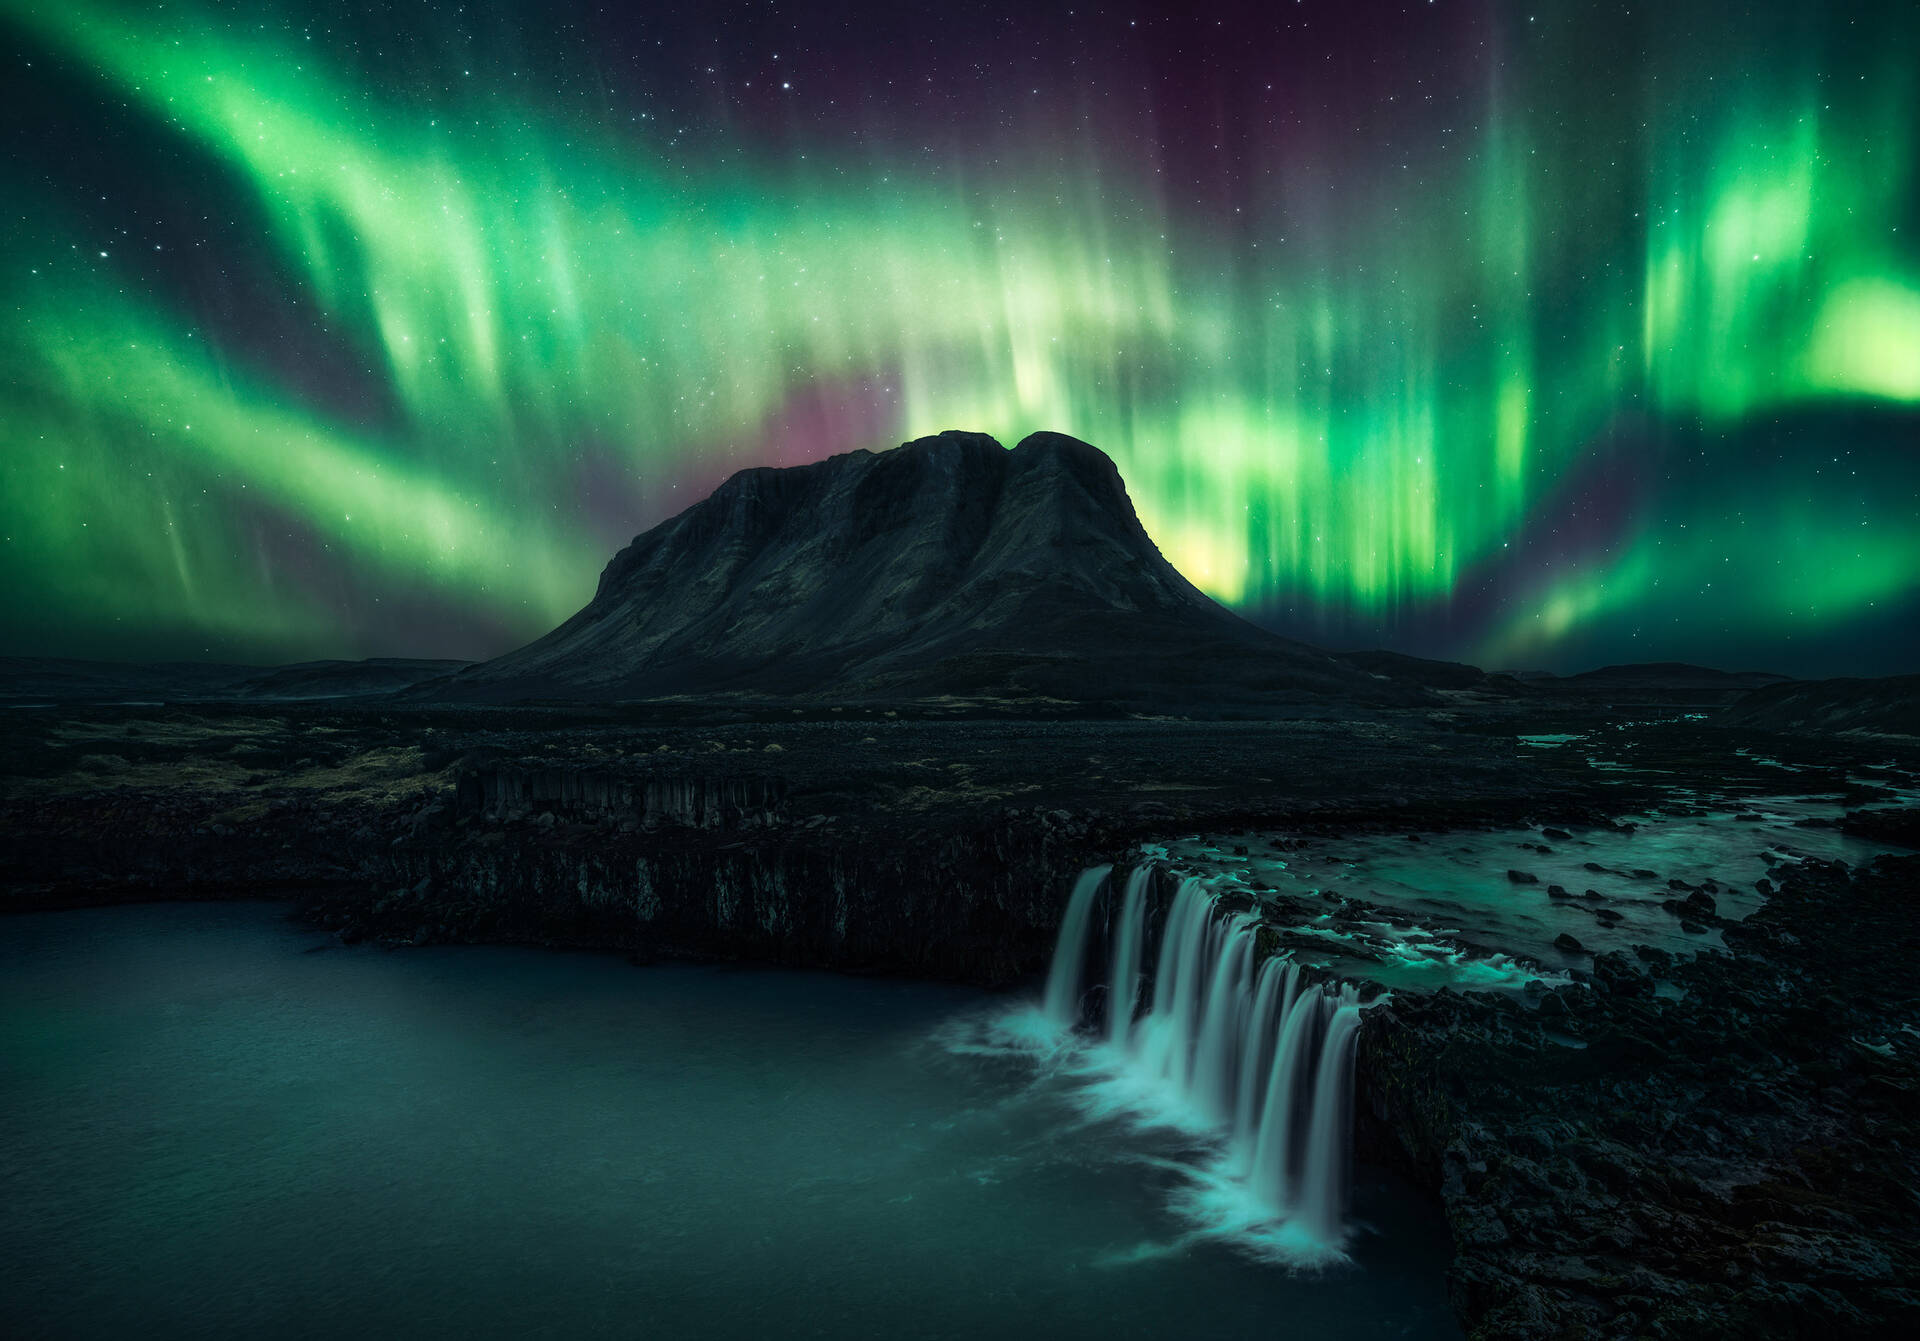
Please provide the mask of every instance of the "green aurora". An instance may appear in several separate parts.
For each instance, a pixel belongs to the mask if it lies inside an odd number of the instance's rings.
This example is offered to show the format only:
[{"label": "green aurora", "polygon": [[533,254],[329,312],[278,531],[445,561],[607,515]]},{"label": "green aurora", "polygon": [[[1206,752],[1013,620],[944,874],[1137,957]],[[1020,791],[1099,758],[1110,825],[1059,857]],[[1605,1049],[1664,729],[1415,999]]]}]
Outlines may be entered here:
[{"label": "green aurora", "polygon": [[1920,11],[1791,18],[1743,35],[1707,12],[1638,21],[1630,71],[1573,76],[1601,18],[1494,8],[1482,21],[1502,55],[1429,119],[1387,111],[1395,137],[1309,123],[1257,136],[1231,208],[1172,188],[1136,144],[1142,113],[1063,97],[1008,135],[929,156],[908,135],[692,133],[525,76],[588,57],[562,40],[508,58],[446,32],[414,44],[401,87],[294,13],[0,1],[21,57],[128,154],[227,183],[256,254],[249,262],[341,371],[314,370],[248,310],[215,321],[181,295],[168,245],[112,231],[80,190],[13,162],[0,173],[8,199],[0,408],[7,435],[0,500],[10,651],[287,657],[392,653],[484,655],[541,633],[583,603],[612,547],[743,464],[792,463],[950,428],[1071,431],[1115,456],[1148,529],[1179,568],[1220,599],[1291,633],[1516,666],[1701,655],[1708,638],[1755,655],[1870,630],[1920,601],[1920,88]]}]

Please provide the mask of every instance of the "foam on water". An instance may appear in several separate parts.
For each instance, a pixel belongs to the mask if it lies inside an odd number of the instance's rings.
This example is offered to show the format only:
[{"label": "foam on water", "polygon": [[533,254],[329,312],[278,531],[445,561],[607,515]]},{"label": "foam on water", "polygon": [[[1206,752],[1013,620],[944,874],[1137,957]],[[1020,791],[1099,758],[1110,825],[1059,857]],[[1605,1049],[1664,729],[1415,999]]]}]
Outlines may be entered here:
[{"label": "foam on water", "polygon": [[1082,1034],[1064,1042],[1034,1001],[1024,1013],[973,990],[888,979],[678,964],[631,968],[618,957],[488,947],[350,948],[289,923],[278,905],[170,903],[0,918],[0,1159],[8,1173],[0,1223],[0,1291],[10,1335],[71,1337],[340,1335],[499,1338],[654,1333],[738,1341],[777,1336],[1044,1336],[1057,1341],[1160,1341],[1196,1327],[1219,1336],[1264,1336],[1276,1326],[1364,1341],[1459,1336],[1446,1303],[1446,1226],[1418,1196],[1383,1172],[1366,1170],[1359,1191],[1376,1232],[1353,1242],[1354,1268],[1305,1276],[1270,1269],[1167,1208],[1206,1168],[1209,1138],[1095,1119],[1070,1098],[1093,1074]]},{"label": "foam on water", "polygon": [[[1294,961],[1257,957],[1258,919],[1222,907],[1201,880],[1182,879],[1157,926],[1159,939],[1148,1008],[1136,1018],[1137,971],[1148,926],[1153,868],[1142,865],[1116,890],[1105,867],[1083,873],[1070,895],[1044,999],[948,1028],[942,1044],[959,1054],[1029,1056],[1038,1075],[1060,1085],[1082,1121],[1176,1134],[1187,1143],[1189,1158],[1163,1165],[1180,1173],[1169,1204],[1190,1226],[1189,1239],[1224,1242],[1263,1261],[1317,1269],[1346,1260],[1352,1070],[1361,1007],[1352,989],[1305,978]],[[1086,986],[1089,964],[1110,964],[1106,983]]]},{"label": "foam on water", "polygon": [[[1719,931],[1679,907],[1693,888],[1705,887],[1719,919],[1742,920],[1765,902],[1762,882],[1795,864],[1811,860],[1862,864],[1898,846],[1843,833],[1837,823],[1848,811],[1832,799],[1790,795],[1697,801],[1688,789],[1673,787],[1673,809],[1637,816],[1624,826],[1309,838],[1277,836],[1278,851],[1262,838],[1232,840],[1203,836],[1142,850],[1202,876],[1217,889],[1287,911],[1272,917],[1303,964],[1399,990],[1524,990],[1531,983],[1560,984],[1593,953],[1650,946],[1678,955],[1725,948]],[[1910,781],[1887,775],[1860,781],[1888,795],[1855,809],[1910,804]],[[1562,935],[1579,943],[1578,952],[1562,948]]]}]

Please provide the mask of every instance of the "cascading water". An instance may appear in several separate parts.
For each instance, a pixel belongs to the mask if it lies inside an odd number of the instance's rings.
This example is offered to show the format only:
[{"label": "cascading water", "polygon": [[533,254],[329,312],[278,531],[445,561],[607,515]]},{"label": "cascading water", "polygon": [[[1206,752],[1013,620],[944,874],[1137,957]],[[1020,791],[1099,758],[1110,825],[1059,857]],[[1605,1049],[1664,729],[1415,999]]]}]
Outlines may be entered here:
[{"label": "cascading water", "polygon": [[1064,1027],[1077,1023],[1081,1008],[1082,980],[1093,904],[1110,871],[1110,865],[1084,870],[1074,887],[1056,946],[1045,995],[1045,1010],[1049,1019]]},{"label": "cascading water", "polygon": [[1308,984],[1289,958],[1258,959],[1258,918],[1221,909],[1198,878],[1179,882],[1163,921],[1148,1010],[1136,1019],[1153,867],[1145,864],[1129,873],[1123,893],[1114,898],[1107,866],[1082,873],[1069,900],[1046,989],[1046,1018],[1057,1029],[1072,1030],[1083,1024],[1086,973],[1102,933],[1096,907],[1107,892],[1108,980],[1103,1038],[1131,1072],[1226,1137],[1224,1169],[1267,1218],[1331,1253],[1343,1238],[1352,1118],[1352,1079],[1361,1008],[1354,988],[1340,984]]},{"label": "cascading water", "polygon": [[1141,949],[1145,934],[1146,898],[1152,868],[1143,864],[1129,873],[1118,924],[1113,933],[1114,951],[1109,982],[1108,1015],[1108,1041],[1116,1046],[1124,1044],[1130,1032],[1138,1000]]},{"label": "cascading water", "polygon": [[1303,1178],[1297,1203],[1302,1221],[1316,1237],[1326,1240],[1338,1235],[1345,1212],[1351,1132],[1352,1075],[1360,1009],[1348,988],[1328,1020],[1313,1091],[1313,1117],[1308,1133]]}]

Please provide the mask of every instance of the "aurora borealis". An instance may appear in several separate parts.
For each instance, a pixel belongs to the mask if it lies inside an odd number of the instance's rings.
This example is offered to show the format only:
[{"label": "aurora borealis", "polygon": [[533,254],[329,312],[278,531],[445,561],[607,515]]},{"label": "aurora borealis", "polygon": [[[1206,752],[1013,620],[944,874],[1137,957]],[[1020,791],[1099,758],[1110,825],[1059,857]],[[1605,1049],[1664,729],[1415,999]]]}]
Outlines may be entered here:
[{"label": "aurora borealis", "polygon": [[331,655],[491,655],[543,632],[582,604],[612,550],[745,464],[791,464],[947,428],[1070,431],[1115,456],[1151,534],[1199,586],[1294,636],[1524,667],[1674,658],[1819,673],[1910,669],[1920,644],[1920,10],[1891,5],[1276,4],[1163,13],[1151,6],[669,5],[618,12],[548,6],[137,5],[0,0],[10,71],[0,383],[7,653],[287,659]]}]

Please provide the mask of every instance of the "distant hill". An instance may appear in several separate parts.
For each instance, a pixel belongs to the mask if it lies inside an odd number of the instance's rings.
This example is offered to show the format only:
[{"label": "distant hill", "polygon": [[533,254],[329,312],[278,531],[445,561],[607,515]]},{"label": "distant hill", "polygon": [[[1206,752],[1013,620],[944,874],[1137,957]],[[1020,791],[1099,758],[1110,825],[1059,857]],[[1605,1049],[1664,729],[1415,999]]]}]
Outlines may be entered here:
[{"label": "distant hill", "polygon": [[1637,708],[1715,710],[1730,705],[1755,688],[1789,682],[1787,677],[1761,671],[1726,671],[1678,662],[1658,662],[1611,665],[1580,673],[1562,676],[1544,672],[1517,672],[1510,678],[1502,677],[1526,695],[1545,701],[1564,700],[1590,709]]},{"label": "distant hill", "polygon": [[1585,689],[1632,688],[1667,689],[1748,690],[1788,682],[1790,677],[1761,671],[1725,671],[1683,663],[1663,662],[1612,665],[1573,675],[1560,677],[1550,682],[1561,687],[1577,687]]},{"label": "distant hill", "polygon": [[1435,689],[1454,690],[1482,690],[1505,694],[1518,688],[1512,677],[1491,675],[1470,664],[1430,660],[1384,649],[1334,653],[1337,660],[1374,675],[1400,679]]},{"label": "distant hill", "polygon": [[446,676],[469,664],[463,661],[378,658],[360,661],[319,661],[274,667],[263,667],[213,663],[120,663],[71,659],[14,657],[0,659],[0,701],[66,703],[313,700],[390,694],[427,680]]},{"label": "distant hill", "polygon": [[1920,674],[1874,679],[1843,678],[1789,683],[1762,688],[1743,697],[1721,715],[1726,723],[1787,732],[1823,732],[1860,731],[1920,736]]},{"label": "distant hill", "polygon": [[638,537],[607,565],[591,603],[553,632],[524,648],[416,691],[456,699],[619,699],[724,693],[864,699],[977,696],[1098,702],[1151,710],[1311,700],[1382,704],[1422,702],[1427,692],[1258,628],[1196,590],[1159,552],[1139,523],[1114,462],[1090,444],[1056,433],[1035,433],[1010,451],[983,433],[946,432],[879,454],[859,450],[801,467],[743,470],[698,504]]}]

